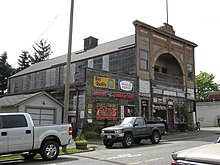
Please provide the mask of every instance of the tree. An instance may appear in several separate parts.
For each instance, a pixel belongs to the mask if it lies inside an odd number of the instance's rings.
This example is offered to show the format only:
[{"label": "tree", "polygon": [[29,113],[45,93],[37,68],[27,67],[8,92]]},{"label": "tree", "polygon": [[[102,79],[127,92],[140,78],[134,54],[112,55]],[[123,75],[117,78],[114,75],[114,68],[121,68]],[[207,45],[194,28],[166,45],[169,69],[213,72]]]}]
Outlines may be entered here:
[{"label": "tree", "polygon": [[7,88],[7,81],[8,77],[9,77],[14,73],[14,69],[11,67],[12,66],[8,64],[7,60],[8,56],[7,58],[7,52],[3,52],[5,53],[1,54],[0,59],[0,95],[3,95],[5,92]]},{"label": "tree", "polygon": [[29,57],[31,61],[31,64],[33,64],[37,63],[41,61],[43,61],[49,58],[49,57],[53,52],[51,50],[51,45],[49,44],[47,44],[47,40],[42,39],[39,43],[35,43],[35,46],[33,46],[34,51],[35,51],[33,56],[30,55]]},{"label": "tree", "polygon": [[30,66],[29,52],[25,51],[22,51],[21,55],[18,57],[21,59],[18,59],[18,63],[19,67],[18,67],[17,71],[21,71],[21,70],[25,69]]},{"label": "tree", "polygon": [[214,80],[215,76],[213,74],[209,74],[206,72],[200,72],[199,75],[196,75],[197,93],[196,91],[197,98],[196,96],[197,101],[201,101],[209,99],[208,98],[208,96],[209,92],[216,91],[220,90],[219,89],[219,84],[215,83]]}]

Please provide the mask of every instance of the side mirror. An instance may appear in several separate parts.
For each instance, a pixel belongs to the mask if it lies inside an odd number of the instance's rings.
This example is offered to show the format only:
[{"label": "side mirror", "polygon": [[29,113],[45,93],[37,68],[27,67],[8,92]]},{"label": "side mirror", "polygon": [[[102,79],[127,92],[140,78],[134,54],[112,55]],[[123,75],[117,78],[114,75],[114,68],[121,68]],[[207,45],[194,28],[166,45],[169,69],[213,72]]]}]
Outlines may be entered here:
[{"label": "side mirror", "polygon": [[138,123],[134,123],[134,127],[140,125]]}]

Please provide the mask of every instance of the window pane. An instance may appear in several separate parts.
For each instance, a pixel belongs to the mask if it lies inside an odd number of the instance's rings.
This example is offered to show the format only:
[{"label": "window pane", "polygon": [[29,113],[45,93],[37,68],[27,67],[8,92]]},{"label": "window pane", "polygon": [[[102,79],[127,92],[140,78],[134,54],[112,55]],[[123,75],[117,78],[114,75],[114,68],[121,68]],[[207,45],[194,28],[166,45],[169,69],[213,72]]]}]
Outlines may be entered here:
[{"label": "window pane", "polygon": [[192,64],[188,64],[187,67],[188,67],[188,71],[192,72]]},{"label": "window pane", "polygon": [[0,129],[4,128],[3,127],[3,117],[0,117]]},{"label": "window pane", "polygon": [[145,69],[147,69],[147,61],[143,60],[141,60],[140,63],[140,68]]},{"label": "window pane", "polygon": [[187,64],[188,74],[188,78],[191,79],[193,78],[192,71],[192,64]]},{"label": "window pane", "polygon": [[144,60],[147,60],[147,51],[141,50],[140,53],[140,58]]},{"label": "window pane", "polygon": [[22,115],[11,115],[13,116],[9,116],[10,124],[11,124],[11,128],[22,127],[27,127],[27,123],[25,117]]},{"label": "window pane", "polygon": [[143,50],[140,50],[140,68],[143,69],[148,69],[148,52]]}]

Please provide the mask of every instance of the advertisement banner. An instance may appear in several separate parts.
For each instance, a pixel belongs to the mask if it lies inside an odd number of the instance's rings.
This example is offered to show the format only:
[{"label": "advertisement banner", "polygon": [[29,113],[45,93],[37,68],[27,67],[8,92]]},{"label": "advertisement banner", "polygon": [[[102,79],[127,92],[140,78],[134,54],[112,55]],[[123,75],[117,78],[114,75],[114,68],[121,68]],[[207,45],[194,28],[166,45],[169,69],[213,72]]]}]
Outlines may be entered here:
[{"label": "advertisement banner", "polygon": [[95,76],[93,78],[93,86],[99,88],[114,89],[115,89],[115,79],[103,77]]},{"label": "advertisement banner", "polygon": [[105,104],[97,103],[96,108],[96,120],[118,120],[118,110],[119,112],[117,105],[115,104]]}]

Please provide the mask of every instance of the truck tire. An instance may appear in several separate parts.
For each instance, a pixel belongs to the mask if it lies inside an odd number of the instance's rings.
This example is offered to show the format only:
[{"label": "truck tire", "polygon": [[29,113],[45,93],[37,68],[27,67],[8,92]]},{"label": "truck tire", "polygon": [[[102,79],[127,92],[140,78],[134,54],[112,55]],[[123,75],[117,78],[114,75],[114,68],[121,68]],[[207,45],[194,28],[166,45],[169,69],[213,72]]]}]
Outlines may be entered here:
[{"label": "truck tire", "polygon": [[132,147],[134,140],[133,136],[130,134],[126,134],[123,139],[122,143],[123,147],[127,148]]},{"label": "truck tire", "polygon": [[25,154],[21,154],[22,157],[26,160],[31,160],[36,156],[37,152],[33,151],[34,152],[29,152]]},{"label": "truck tire", "polygon": [[103,143],[106,147],[107,148],[111,148],[112,147],[114,143],[110,140],[106,139],[105,140],[104,138]]},{"label": "truck tire", "polygon": [[53,160],[57,159],[57,158],[59,154],[59,146],[57,142],[53,141],[48,141],[46,142],[42,145],[42,146],[40,150],[40,154],[43,160]]},{"label": "truck tire", "polygon": [[154,131],[151,136],[150,139],[152,144],[158,144],[160,141],[161,137],[159,136],[161,136],[159,132],[158,131]]}]

